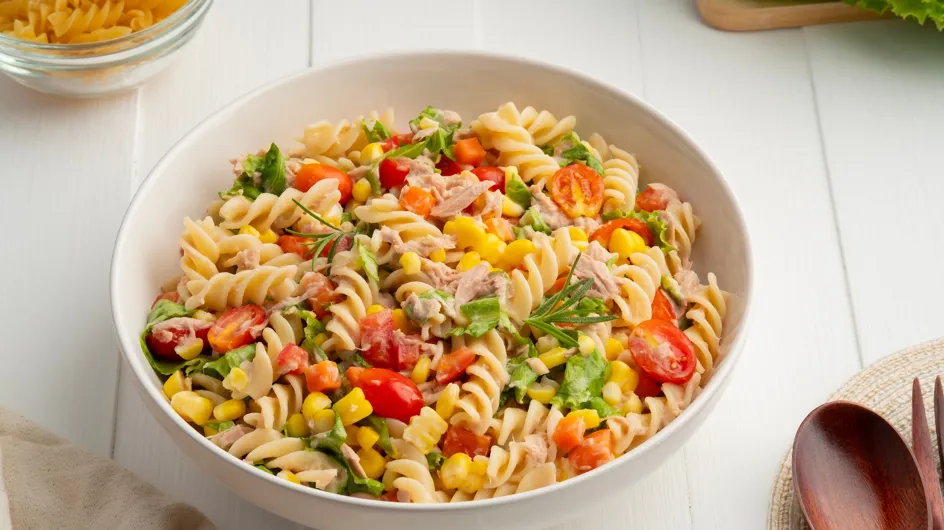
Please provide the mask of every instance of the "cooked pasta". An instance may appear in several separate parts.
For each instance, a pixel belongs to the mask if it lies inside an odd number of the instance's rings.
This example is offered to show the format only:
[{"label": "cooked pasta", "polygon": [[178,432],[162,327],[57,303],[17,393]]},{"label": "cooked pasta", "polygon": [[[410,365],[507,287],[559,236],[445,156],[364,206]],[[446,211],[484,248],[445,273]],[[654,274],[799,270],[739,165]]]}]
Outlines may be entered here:
[{"label": "cooked pasta", "polygon": [[456,112],[425,108],[402,135],[395,130],[391,112],[307,127],[299,152],[285,157],[277,145],[233,161],[234,182],[202,219],[186,217],[180,239],[179,276],[167,283],[148,316],[141,343],[146,357],[164,380],[164,391],[175,411],[222,450],[264,472],[323,491],[395,502],[434,503],[489,499],[537,489],[589,471],[643,444],[690,407],[724,356],[723,325],[729,296],[710,272],[704,285],[692,268],[692,250],[700,223],[691,205],[666,186],[652,182],[639,191],[640,167],[633,155],[593,134],[585,142],[575,133],[576,119],[509,103],[481,115],[465,128]]},{"label": "cooked pasta", "polygon": [[185,4],[185,0],[0,0],[0,31],[17,38],[42,43],[73,44],[104,41],[121,37],[147,28],[161,21]]}]

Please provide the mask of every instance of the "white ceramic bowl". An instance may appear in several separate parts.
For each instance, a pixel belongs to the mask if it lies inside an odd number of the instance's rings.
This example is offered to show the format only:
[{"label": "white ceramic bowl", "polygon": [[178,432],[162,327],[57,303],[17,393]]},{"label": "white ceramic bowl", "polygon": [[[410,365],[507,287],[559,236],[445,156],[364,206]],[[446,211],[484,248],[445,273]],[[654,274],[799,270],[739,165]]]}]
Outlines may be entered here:
[{"label": "white ceramic bowl", "polygon": [[[368,58],[308,70],[255,91],[230,104],[192,130],[158,163],[136,194],[123,221],[115,247],[111,275],[112,310],[122,350],[147,407],[187,455],[243,498],[283,517],[324,530],[358,528],[411,529],[421,527],[512,529],[542,528],[575,517],[585,510],[600,509],[680,448],[712,410],[728,382],[745,340],[748,308],[752,295],[752,261],[748,231],[734,196],[718,170],[686,133],[638,98],[580,74],[526,60],[479,53],[402,53]],[[574,114],[578,119],[578,132],[586,136],[595,131],[636,155],[643,167],[642,182],[662,181],[679,191],[703,221],[693,259],[698,273],[716,272],[722,288],[735,293],[726,318],[724,343],[727,355],[706,388],[689,409],[657,435],[613,463],[551,487],[499,499],[442,505],[415,505],[370,501],[326,493],[278,479],[242,463],[210,443],[178,417],[162,394],[160,383],[140,352],[138,338],[148,309],[163,281],[178,273],[178,240],[184,216],[201,216],[217,191],[231,186],[230,158],[275,142],[288,146],[305,125],[321,119],[338,120],[394,106],[402,126],[428,104],[454,110],[468,120],[509,100],[564,115]]]}]

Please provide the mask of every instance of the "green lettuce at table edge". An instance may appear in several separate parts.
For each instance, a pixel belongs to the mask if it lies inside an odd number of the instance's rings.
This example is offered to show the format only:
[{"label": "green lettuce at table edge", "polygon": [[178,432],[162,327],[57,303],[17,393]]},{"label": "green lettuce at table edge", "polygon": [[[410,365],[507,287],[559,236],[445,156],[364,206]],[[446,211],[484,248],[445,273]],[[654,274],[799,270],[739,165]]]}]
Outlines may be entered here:
[{"label": "green lettuce at table edge", "polygon": [[880,13],[884,13],[889,10],[897,16],[904,19],[912,18],[923,25],[928,20],[933,21],[939,31],[944,31],[944,3],[936,0],[842,0],[847,4],[871,10]]}]

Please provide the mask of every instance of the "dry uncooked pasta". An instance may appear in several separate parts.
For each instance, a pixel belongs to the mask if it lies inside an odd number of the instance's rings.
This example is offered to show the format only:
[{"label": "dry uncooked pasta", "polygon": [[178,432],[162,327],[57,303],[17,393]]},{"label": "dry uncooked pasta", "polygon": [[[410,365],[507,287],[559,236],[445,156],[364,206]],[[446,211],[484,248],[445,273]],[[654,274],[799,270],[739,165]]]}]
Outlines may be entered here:
[{"label": "dry uncooked pasta", "polygon": [[595,135],[585,142],[574,132],[578,120],[508,103],[465,126],[455,112],[427,107],[399,134],[391,111],[332,124],[326,120],[306,128],[298,151],[285,154],[276,144],[232,160],[233,183],[200,221],[184,218],[180,244],[180,276],[167,283],[152,308],[142,335],[143,353],[164,382],[164,392],[176,412],[224,451],[261,471],[324,491],[397,502],[427,503],[478,500],[532,490],[593,470],[642,444],[689,407],[723,356],[721,341],[727,298],[712,273],[703,284],[690,265],[699,221],[678,191],[654,182],[639,191],[640,166],[632,155]]},{"label": "dry uncooked pasta", "polygon": [[57,43],[66,44],[96,42],[109,40],[142,30],[162,20],[185,4],[186,0],[0,0],[0,32],[25,40],[43,43]]}]

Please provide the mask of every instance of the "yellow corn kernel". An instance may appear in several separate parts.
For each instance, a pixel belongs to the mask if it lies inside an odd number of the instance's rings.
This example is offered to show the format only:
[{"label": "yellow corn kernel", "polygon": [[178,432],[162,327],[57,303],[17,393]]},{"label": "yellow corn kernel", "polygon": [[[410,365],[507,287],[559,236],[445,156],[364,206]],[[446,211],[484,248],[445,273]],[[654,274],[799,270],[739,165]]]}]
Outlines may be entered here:
[{"label": "yellow corn kernel", "polygon": [[450,220],[445,223],[443,227],[443,232],[448,235],[456,235],[457,229],[456,221]]},{"label": "yellow corn kernel", "polygon": [[367,308],[367,315],[370,315],[383,311],[388,308],[378,304],[373,304]]},{"label": "yellow corn kernel", "polygon": [[415,275],[420,273],[421,269],[421,261],[418,255],[414,252],[406,252],[400,258],[399,262],[405,274],[410,275]]},{"label": "yellow corn kernel", "polygon": [[430,260],[434,262],[441,263],[445,261],[446,257],[446,251],[443,249],[438,249],[431,252],[430,255]]},{"label": "yellow corn kernel", "polygon": [[456,267],[456,270],[463,272],[467,271],[473,268],[479,264],[482,260],[478,252],[470,251],[465,254],[459,261]]},{"label": "yellow corn kernel", "polygon": [[404,310],[399,308],[392,310],[392,320],[394,328],[401,331],[407,331],[409,328],[409,320]]},{"label": "yellow corn kernel", "polygon": [[281,470],[276,476],[283,479],[296,484],[301,484],[300,480],[293,472],[286,470]]},{"label": "yellow corn kernel", "polygon": [[482,225],[471,218],[462,216],[455,219],[453,228],[457,239],[456,243],[458,248],[463,249],[470,247],[479,250],[481,246],[485,241],[488,235],[485,229]]},{"label": "yellow corn kernel", "polygon": [[278,239],[278,235],[274,231],[270,229],[266,229],[266,230],[260,233],[259,238],[263,243],[269,244],[276,243]]},{"label": "yellow corn kernel", "polygon": [[558,388],[552,385],[540,383],[534,383],[528,388],[527,395],[532,399],[546,405],[556,395]]},{"label": "yellow corn kernel", "polygon": [[482,489],[485,485],[485,473],[478,473],[470,472],[466,478],[458,487],[459,490],[468,494],[473,494]]},{"label": "yellow corn kernel", "polygon": [[567,228],[572,242],[588,242],[588,235],[584,230],[576,226],[572,226]]},{"label": "yellow corn kernel", "polygon": [[193,317],[199,320],[207,322],[214,322],[217,320],[217,316],[213,314],[203,310],[198,310],[194,312]]},{"label": "yellow corn kernel", "polygon": [[356,436],[359,445],[364,449],[370,449],[379,441],[380,435],[373,428],[366,426],[362,426],[357,429]]},{"label": "yellow corn kernel", "polygon": [[453,415],[458,398],[460,389],[458,384],[454,383],[449,383],[440,395],[440,396],[436,403],[436,411],[439,416],[445,420],[449,420],[452,415]]},{"label": "yellow corn kernel", "polygon": [[319,347],[321,347],[323,343],[327,341],[328,337],[325,333],[318,333],[314,338],[314,343]]},{"label": "yellow corn kernel", "polygon": [[549,370],[565,363],[567,359],[567,350],[561,347],[557,347],[540,354],[537,358],[542,361]]},{"label": "yellow corn kernel", "polygon": [[605,354],[607,359],[612,361],[617,359],[621,355],[624,350],[623,345],[616,339],[611,337],[606,340],[605,346]]},{"label": "yellow corn kernel", "polygon": [[523,239],[513,241],[507,244],[499,264],[503,268],[509,270],[521,266],[526,255],[536,252],[535,245],[529,240]]},{"label": "yellow corn kernel", "polygon": [[361,388],[355,388],[333,405],[333,408],[340,417],[343,425],[351,425],[369,416],[373,411],[371,404],[367,401],[364,393]]},{"label": "yellow corn kernel", "polygon": [[376,480],[380,478],[384,472],[387,459],[376,450],[367,448],[368,449],[362,449],[357,453],[360,459],[360,464],[368,478]]},{"label": "yellow corn kernel", "polygon": [[181,370],[177,370],[163,383],[163,391],[166,397],[170,399],[179,392],[191,390],[191,383],[189,379],[185,377]]},{"label": "yellow corn kernel", "polygon": [[638,383],[639,377],[637,373],[625,363],[618,360],[610,361],[611,373],[607,382],[614,382],[624,391],[634,391]]},{"label": "yellow corn kernel", "polygon": [[622,397],[622,391],[619,385],[614,382],[607,382],[602,389],[602,397],[607,403],[613,406],[618,406]]},{"label": "yellow corn kernel", "polygon": [[366,178],[362,178],[353,185],[352,193],[354,200],[362,203],[367,201],[370,197],[372,189],[370,182]]},{"label": "yellow corn kernel", "polygon": [[555,348],[559,348],[559,343],[557,339],[549,335],[545,335],[536,340],[536,347],[539,353],[544,353]]},{"label": "yellow corn kernel", "polygon": [[592,353],[596,348],[596,344],[591,337],[581,334],[578,338],[578,349],[581,355],[588,355]]},{"label": "yellow corn kernel", "polygon": [[525,211],[523,207],[506,196],[503,196],[502,205],[502,215],[509,217],[519,217],[523,215]]},{"label": "yellow corn kernel", "polygon": [[427,357],[422,357],[417,362],[412,371],[410,376],[413,382],[419,385],[427,381],[430,371],[431,360]]},{"label": "yellow corn kernel", "polygon": [[600,425],[601,420],[596,410],[590,409],[573,410],[566,416],[571,417],[578,417],[583,419],[584,426],[588,429],[594,429]]},{"label": "yellow corn kernel", "polygon": [[171,399],[171,407],[185,420],[201,426],[209,420],[213,407],[212,401],[192,391],[179,391]]},{"label": "yellow corn kernel", "polygon": [[246,412],[246,405],[242,400],[236,399],[231,399],[216,406],[213,410],[213,415],[216,420],[221,421],[234,421],[243,416]]},{"label": "yellow corn kernel", "polygon": [[248,374],[240,368],[236,367],[236,368],[231,369],[230,373],[224,378],[223,383],[224,388],[241,392],[247,387],[249,380]]},{"label": "yellow corn kernel", "polygon": [[177,345],[174,349],[175,353],[183,359],[188,361],[193,359],[200,355],[203,350],[204,346],[203,340],[199,338],[185,341]]},{"label": "yellow corn kernel", "polygon": [[251,235],[259,239],[261,235],[257,229],[250,225],[246,225],[239,229],[239,234],[246,234]]},{"label": "yellow corn kernel", "polygon": [[300,438],[308,436],[308,426],[305,417],[300,413],[296,413],[291,416],[287,420],[284,427],[287,435],[291,437],[295,437]]},{"label": "yellow corn kernel", "polygon": [[220,431],[219,431],[213,427],[208,423],[203,426],[203,433],[205,437],[210,437],[220,433]]},{"label": "yellow corn kernel", "polygon": [[312,435],[329,431],[334,427],[335,421],[335,411],[331,409],[323,409],[315,412],[313,416],[309,420],[309,426]]},{"label": "yellow corn kernel", "polygon": [[641,399],[633,392],[629,397],[623,404],[620,411],[624,414],[634,413],[641,414],[643,409]]},{"label": "yellow corn kernel", "polygon": [[621,259],[628,259],[631,254],[645,251],[647,247],[643,238],[634,232],[619,228],[612,233],[608,247],[610,251],[616,253]]},{"label": "yellow corn kernel", "polygon": [[418,124],[420,129],[433,129],[439,127],[439,123],[432,119],[427,116],[423,116],[420,120]]},{"label": "yellow corn kernel", "polygon": [[331,406],[331,398],[320,392],[312,392],[304,399],[302,407],[302,413],[305,419],[311,420],[315,418],[317,412],[327,409]]},{"label": "yellow corn kernel", "polygon": [[444,487],[448,489],[454,489],[458,488],[463,484],[470,473],[472,464],[472,459],[466,453],[455,453],[444,461],[440,470],[440,478],[442,479]]},{"label": "yellow corn kernel", "polygon": [[574,248],[581,252],[585,252],[587,249],[589,245],[589,243],[585,241],[573,241],[572,244]]},{"label": "yellow corn kernel", "polygon": [[482,259],[493,265],[498,265],[507,249],[508,244],[501,240],[501,238],[494,234],[488,234],[485,238],[483,242],[479,244],[476,248]]},{"label": "yellow corn kernel", "polygon": [[365,146],[361,151],[360,161],[361,165],[366,165],[382,157],[384,153],[382,145],[378,141]]}]

